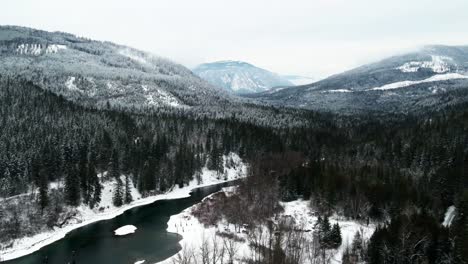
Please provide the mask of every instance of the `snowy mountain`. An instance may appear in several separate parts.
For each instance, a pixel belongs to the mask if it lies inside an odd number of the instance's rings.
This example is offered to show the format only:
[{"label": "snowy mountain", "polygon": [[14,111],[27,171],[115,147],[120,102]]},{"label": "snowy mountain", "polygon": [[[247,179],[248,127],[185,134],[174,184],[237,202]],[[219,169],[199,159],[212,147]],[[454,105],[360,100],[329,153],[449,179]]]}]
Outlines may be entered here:
[{"label": "snowy mountain", "polygon": [[392,57],[342,73],[308,85],[293,87],[251,95],[249,97],[271,104],[317,110],[334,111],[342,113],[350,113],[372,111],[397,112],[407,112],[416,111],[426,108],[439,107],[467,101],[468,83],[468,47],[458,46],[427,46],[418,51],[402,55]]},{"label": "snowy mountain", "polygon": [[249,63],[237,61],[220,61],[217,62],[202,64],[193,69],[194,73],[216,86],[237,94],[245,94],[266,91],[274,87],[281,86],[292,86],[295,84],[289,80],[267,70],[259,68]]},{"label": "snowy mountain", "polygon": [[186,108],[206,104],[216,104],[227,98],[227,94],[223,93],[195,75],[188,69],[180,65],[146,52],[108,42],[95,41],[60,32],[49,32],[27,28],[8,26],[0,26],[0,75],[15,75],[30,81],[44,89],[49,90],[64,97],[81,103],[102,106],[108,105],[119,107],[146,108]]}]

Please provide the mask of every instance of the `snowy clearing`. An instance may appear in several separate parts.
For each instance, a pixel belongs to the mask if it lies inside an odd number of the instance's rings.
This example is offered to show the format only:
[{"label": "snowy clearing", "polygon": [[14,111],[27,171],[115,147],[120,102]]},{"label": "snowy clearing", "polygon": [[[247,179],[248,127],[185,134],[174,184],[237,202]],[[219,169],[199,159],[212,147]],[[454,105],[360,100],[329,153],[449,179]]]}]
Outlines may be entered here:
[{"label": "snowy clearing", "polygon": [[66,82],[65,85],[69,90],[79,90],[77,86],[75,84],[75,82],[74,84],[76,78],[74,77],[69,77]]},{"label": "snowy clearing", "polygon": [[[173,215],[168,222],[167,232],[178,233],[184,238],[179,242],[182,248],[181,252],[200,249],[205,241],[212,241],[216,234],[220,232],[233,234],[237,237],[244,240],[244,242],[236,242],[237,254],[234,263],[239,263],[245,258],[252,256],[251,250],[248,244],[248,234],[243,229],[241,233],[236,232],[234,226],[224,221],[219,222],[216,227],[212,226],[206,227],[197,220],[191,213],[196,204],[177,215]],[[330,218],[330,224],[338,223],[341,227],[342,239],[342,245],[336,250],[332,251],[333,254],[329,263],[340,263],[345,249],[350,246],[356,232],[360,232],[365,240],[369,239],[375,230],[375,225],[371,224],[367,225],[354,221],[345,220],[336,215]],[[297,224],[304,230],[315,230],[316,226],[317,218],[309,206],[309,201],[299,200],[289,202],[284,202],[280,204],[284,207],[284,211],[279,218],[285,218],[292,217]],[[176,255],[157,263],[164,264],[169,264],[174,263],[178,256]],[[224,188],[223,192],[232,192],[233,188]],[[219,244],[224,243],[219,236],[216,239]],[[305,259],[300,263],[309,263]],[[264,231],[268,232],[265,226]]]},{"label": "snowy clearing", "polygon": [[132,225],[125,225],[127,226],[123,226],[113,231],[116,236],[122,236],[134,233],[137,229],[138,228]]},{"label": "snowy clearing", "polygon": [[452,61],[453,59],[449,57],[441,56],[430,56],[432,57],[432,61],[414,61],[408,62],[399,67],[395,68],[405,73],[410,73],[417,72],[419,69],[424,68],[432,70],[435,73],[444,73],[449,71],[450,70],[450,66],[449,65],[446,61]]},{"label": "snowy clearing", "polygon": [[[91,210],[88,206],[84,205],[77,208],[78,214],[73,223],[69,223],[61,228],[56,227],[55,229],[50,231],[12,241],[12,247],[0,250],[0,254],[3,261],[14,259],[33,253],[43,247],[61,239],[68,233],[76,229],[99,221],[111,219],[119,215],[132,208],[153,203],[158,200],[177,199],[189,197],[192,190],[197,188],[209,186],[231,181],[245,177],[247,173],[247,166],[236,153],[231,153],[223,157],[224,161],[230,160],[234,166],[226,168],[225,176],[204,168],[201,175],[201,181],[199,182],[195,179],[182,188],[175,186],[167,193],[143,198],[141,196],[133,186],[132,190],[132,194],[134,201],[121,207],[114,207],[112,203],[112,189],[114,185],[113,181],[103,183],[101,202],[97,208]],[[103,212],[98,209],[103,207]]]},{"label": "snowy clearing", "polygon": [[453,206],[448,207],[448,208],[445,214],[444,220],[442,224],[443,226],[448,227],[450,226],[456,215],[456,207],[452,205]]},{"label": "snowy clearing", "polygon": [[321,93],[348,93],[352,92],[351,90],[347,89],[336,89],[334,90],[324,91]]},{"label": "snowy clearing", "polygon": [[418,84],[425,83],[435,82],[456,79],[468,79],[468,76],[457,73],[446,73],[448,74],[443,74],[435,75],[429,78],[423,80],[417,81],[404,81],[392,83],[379,87],[368,89],[371,90],[388,90],[402,88]]}]

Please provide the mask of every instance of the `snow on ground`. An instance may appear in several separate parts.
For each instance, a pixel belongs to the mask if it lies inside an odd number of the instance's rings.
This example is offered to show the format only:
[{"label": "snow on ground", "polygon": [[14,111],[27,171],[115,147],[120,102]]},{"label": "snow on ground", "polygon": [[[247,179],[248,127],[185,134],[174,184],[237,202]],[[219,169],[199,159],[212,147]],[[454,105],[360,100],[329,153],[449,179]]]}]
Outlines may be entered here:
[{"label": "snow on ground", "polygon": [[66,48],[68,47],[64,45],[54,44],[48,45],[36,44],[32,44],[25,43],[18,45],[16,49],[16,53],[22,55],[29,55],[38,56],[45,53],[46,54],[52,54],[56,53],[60,50],[68,49]]},{"label": "snow on ground", "polygon": [[423,80],[417,81],[404,81],[392,83],[379,87],[368,89],[371,90],[388,90],[402,88],[418,84],[425,83],[444,81],[454,79],[468,79],[468,76],[457,73],[449,73],[445,74],[439,74]]},{"label": "snow on ground", "polygon": [[347,93],[352,92],[351,90],[347,89],[334,89],[336,90],[332,90],[321,92],[324,93],[326,92],[331,93]]},{"label": "snow on ground", "polygon": [[[212,226],[206,227],[198,221],[199,220],[190,213],[196,205],[191,206],[179,214],[171,216],[168,225],[167,231],[180,234],[183,237],[180,243],[182,250],[192,250],[197,251],[201,248],[204,241],[211,241],[218,231],[223,232],[229,232],[235,234],[239,237],[243,238],[247,242],[237,242],[238,252],[236,259],[241,260],[242,258],[251,256],[251,251],[247,241],[247,236],[244,232],[236,233],[233,225],[226,223],[226,221],[219,222],[216,227]],[[331,263],[341,263],[342,256],[346,248],[350,246],[357,231],[361,232],[363,239],[368,240],[376,229],[374,224],[367,225],[354,221],[344,220],[336,215],[330,218],[330,222],[332,225],[336,223],[340,225],[342,236],[342,244],[335,252],[331,259]],[[304,230],[314,230],[318,218],[310,208],[309,201],[299,200],[290,202],[283,202],[280,204],[284,207],[283,217],[291,217],[295,219],[296,224]],[[177,254],[159,263],[162,264],[172,264],[177,258]],[[228,188],[222,190],[228,194],[233,191],[232,187]],[[267,228],[263,229],[267,232]]]},{"label": "snow on ground", "polygon": [[141,264],[145,263],[145,260],[140,260],[138,261],[137,261],[133,264]]},{"label": "snow on ground", "polygon": [[72,76],[73,77],[69,77],[66,82],[65,85],[69,90],[79,90],[77,86],[75,84],[75,82],[74,84],[76,78]]},{"label": "snow on ground", "polygon": [[454,219],[456,215],[456,207],[452,205],[453,206],[448,207],[448,208],[445,214],[444,220],[442,224],[445,227],[449,227]]},{"label": "snow on ground", "polygon": [[[201,175],[201,183],[194,179],[187,186],[181,187],[175,186],[166,193],[143,198],[133,186],[131,191],[134,201],[121,207],[115,207],[112,203],[112,190],[114,185],[113,181],[104,182],[101,199],[101,203],[96,208],[92,209],[85,205],[82,205],[77,208],[77,215],[74,222],[71,222],[61,228],[56,227],[55,229],[50,231],[12,241],[13,247],[0,250],[0,254],[3,261],[21,257],[32,253],[43,247],[63,238],[68,233],[76,229],[90,224],[99,221],[111,219],[119,215],[132,208],[153,203],[158,200],[177,199],[188,197],[193,189],[217,184],[239,179],[245,177],[247,173],[247,166],[236,153],[232,153],[223,157],[225,161],[232,160],[234,165],[226,169],[226,177],[204,168]],[[101,179],[103,175],[99,175]]]},{"label": "snow on ground", "polygon": [[142,87],[145,93],[147,93],[145,96],[147,101],[149,105],[155,105],[157,106],[161,104],[164,105],[170,106],[176,108],[180,107],[181,108],[188,107],[185,105],[178,99],[170,93],[166,91],[159,89],[152,89],[150,92],[147,85],[142,85]]},{"label": "snow on ground", "polygon": [[120,54],[133,60],[138,62],[142,64],[150,64],[146,58],[142,56],[137,54],[131,50],[129,49],[123,49],[119,51]]},{"label": "snow on ground", "polygon": [[137,229],[138,228],[133,225],[126,225],[114,230],[114,234],[117,236],[122,236],[135,233],[135,232]]},{"label": "snow on ground", "polygon": [[[360,231],[366,241],[369,239],[375,230],[375,225],[371,224],[369,226],[355,221],[345,220],[339,216],[335,215],[329,218],[331,226],[338,222],[341,229],[342,241],[341,245],[331,259],[331,263],[340,263],[345,249],[350,246],[356,233]],[[311,209],[309,205],[310,201],[300,200],[296,200],[296,201],[280,203],[284,208],[284,215],[293,217],[298,225],[303,227],[301,228],[305,230],[314,230],[318,218]]]},{"label": "snow on ground", "polygon": [[177,107],[181,106],[181,104],[177,98],[176,98],[171,94],[163,90],[157,89],[159,97],[162,101],[165,104],[173,107]]},{"label": "snow on ground", "polygon": [[54,54],[58,52],[60,51],[58,50],[62,50],[67,49],[67,46],[63,45],[51,44],[53,45],[49,45],[46,49],[46,54]]},{"label": "snow on ground", "polygon": [[[190,251],[192,250],[196,252],[200,249],[204,242],[212,242],[213,237],[215,237],[217,231],[227,231],[232,233],[236,233],[234,230],[234,226],[225,222],[221,223],[218,223],[217,227],[206,227],[201,223],[191,213],[196,204],[183,211],[179,214],[171,216],[168,225],[167,231],[173,233],[181,234],[182,240],[178,243],[182,246],[182,251],[186,250]],[[236,243],[238,248],[237,254],[237,258],[241,258],[243,256],[249,256],[250,252],[249,247],[247,243]],[[158,263],[163,264],[173,264],[177,258],[177,254]],[[230,186],[229,188],[223,188],[223,191],[228,194],[233,190]],[[222,244],[221,238],[217,238],[219,242],[218,244]],[[206,199],[213,195],[211,195],[203,199]]]},{"label": "snow on ground", "polygon": [[37,56],[41,54],[42,48],[41,44],[31,44],[25,43],[27,44],[22,43],[24,44],[21,44],[17,47],[16,52],[17,53],[21,55],[32,55]]},{"label": "snow on ground", "polygon": [[450,66],[449,65],[446,61],[452,61],[453,59],[449,57],[441,56],[432,56],[432,60],[430,61],[414,61],[408,62],[399,67],[395,68],[397,69],[401,71],[401,72],[408,73],[416,72],[421,68],[431,69],[434,73],[444,73],[449,71],[450,70]]}]

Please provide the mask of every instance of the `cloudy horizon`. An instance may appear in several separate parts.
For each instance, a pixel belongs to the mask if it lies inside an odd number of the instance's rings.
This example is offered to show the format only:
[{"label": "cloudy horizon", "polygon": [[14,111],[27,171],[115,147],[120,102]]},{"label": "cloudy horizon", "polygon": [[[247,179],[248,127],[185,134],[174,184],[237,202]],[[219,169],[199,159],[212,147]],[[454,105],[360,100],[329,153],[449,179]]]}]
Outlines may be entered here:
[{"label": "cloudy horizon", "polygon": [[110,41],[148,51],[190,67],[202,63],[223,60],[236,60],[245,61],[278,73],[320,77],[343,71],[394,54],[409,51],[425,45],[437,44],[456,45],[468,45],[468,37],[466,33],[468,2],[460,0],[440,2],[417,0],[410,3],[401,0],[384,2],[367,0],[348,1],[342,0],[314,0],[268,1],[264,0],[252,1],[243,0],[227,2],[216,0],[186,1],[103,1],[95,2],[87,0],[72,4],[57,0],[36,1],[28,0],[16,0],[3,3],[4,11],[0,19],[0,24],[25,26],[51,31],[62,31],[98,40]]}]

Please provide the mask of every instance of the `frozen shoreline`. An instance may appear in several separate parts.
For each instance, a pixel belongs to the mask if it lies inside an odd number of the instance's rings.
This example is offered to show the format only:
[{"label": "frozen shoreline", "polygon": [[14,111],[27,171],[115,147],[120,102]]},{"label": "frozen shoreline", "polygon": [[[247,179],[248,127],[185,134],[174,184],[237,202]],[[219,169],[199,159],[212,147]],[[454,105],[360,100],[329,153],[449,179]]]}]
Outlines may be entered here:
[{"label": "frozen shoreline", "polygon": [[234,181],[245,177],[246,173],[246,165],[237,157],[239,163],[237,168],[228,170],[226,180],[221,176],[218,180],[214,172],[204,169],[202,176],[202,184],[197,184],[196,180],[192,180],[188,185],[181,188],[174,186],[169,192],[136,200],[131,203],[118,208],[112,208],[105,212],[93,214],[84,214],[81,222],[68,225],[48,232],[40,233],[31,237],[25,237],[13,242],[16,244],[11,248],[0,251],[0,261],[5,261],[15,259],[32,253],[65,237],[69,232],[93,223],[114,218],[133,208],[150,204],[160,200],[168,200],[185,198],[190,197],[190,193],[195,189],[224,183]]},{"label": "frozen shoreline", "polygon": [[107,220],[114,218],[133,208],[153,203],[160,200],[168,200],[185,198],[190,197],[190,192],[195,189],[224,183],[237,180],[235,179],[225,181],[223,180],[192,186],[187,186],[182,188],[178,188],[165,194],[158,195],[144,198],[131,203],[116,210],[105,212],[96,216],[96,218],[87,220],[77,224],[73,224],[50,232],[38,234],[32,237],[27,237],[22,239],[23,241],[21,248],[14,248],[0,252],[1,256],[0,260],[3,261],[11,260],[17,258],[33,253],[43,247],[53,243],[65,237],[70,232],[81,227],[100,221]]}]

